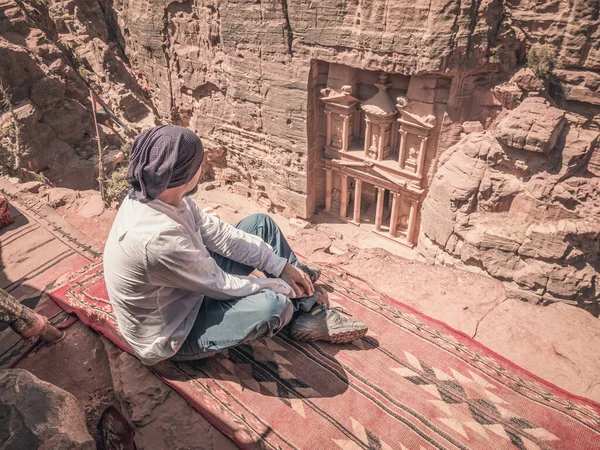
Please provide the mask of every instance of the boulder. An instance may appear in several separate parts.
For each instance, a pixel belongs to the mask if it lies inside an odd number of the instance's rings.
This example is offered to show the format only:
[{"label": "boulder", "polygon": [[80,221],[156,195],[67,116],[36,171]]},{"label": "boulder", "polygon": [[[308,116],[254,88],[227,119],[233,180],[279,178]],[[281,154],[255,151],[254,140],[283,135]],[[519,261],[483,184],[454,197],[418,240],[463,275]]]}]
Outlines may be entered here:
[{"label": "boulder", "polygon": [[600,74],[590,71],[559,70],[555,70],[554,75],[561,85],[564,99],[570,101],[574,101],[596,105],[600,105]]},{"label": "boulder", "polygon": [[77,198],[77,192],[71,189],[63,188],[51,188],[46,191],[48,205],[57,208],[69,204],[73,203]]},{"label": "boulder", "polygon": [[462,124],[462,128],[465,133],[468,134],[476,132],[483,132],[484,128],[480,121],[467,121]]},{"label": "boulder", "polygon": [[102,199],[99,194],[93,194],[81,200],[80,206],[77,213],[83,217],[87,217],[87,218],[100,216],[104,212],[105,208],[105,203]]},{"label": "boulder", "polygon": [[505,83],[494,87],[493,91],[493,95],[496,100],[498,104],[508,109],[513,109],[517,107],[520,101],[523,96],[523,92],[516,83]]},{"label": "boulder", "polygon": [[95,442],[87,431],[83,407],[71,394],[53,385],[40,380],[29,372],[21,369],[8,369],[0,371],[0,440],[2,448],[13,449],[28,449],[41,448],[67,450],[91,450],[96,449]]},{"label": "boulder", "polygon": [[587,170],[594,175],[599,176],[600,176],[600,146],[597,146],[592,153],[587,165]]},{"label": "boulder", "polygon": [[537,92],[541,91],[545,88],[542,83],[532,70],[529,68],[522,68],[511,78],[510,83],[516,84],[521,90],[529,92]]},{"label": "boulder", "polygon": [[589,154],[595,150],[598,145],[600,133],[592,130],[586,130],[575,127],[569,127],[568,131],[565,137],[564,145],[557,146],[561,152],[561,166],[559,176],[562,179],[568,178],[587,163]]},{"label": "boulder", "polygon": [[38,181],[31,181],[29,182],[24,183],[19,187],[19,191],[22,192],[38,193],[44,184],[42,182]]},{"label": "boulder", "polygon": [[548,271],[549,277],[546,288],[548,293],[560,298],[575,299],[581,298],[582,300],[589,295],[594,296],[594,284],[597,278],[597,272],[590,266],[585,266],[581,271],[572,266],[563,266],[555,265]]},{"label": "boulder", "polygon": [[566,123],[565,112],[552,106],[542,97],[528,97],[522,103],[500,122],[496,131],[496,137],[503,144],[509,147],[540,153],[547,153],[553,149],[561,132]]},{"label": "boulder", "polygon": [[569,248],[569,243],[565,241],[566,234],[558,230],[555,223],[549,223],[547,224],[533,224],[529,226],[526,233],[526,237],[523,243],[519,249],[519,255],[527,257],[560,260],[565,257]]},{"label": "boulder", "polygon": [[487,168],[502,158],[503,153],[501,147],[490,134],[473,133],[466,136],[459,142],[446,151],[440,161],[441,166],[438,170],[432,182],[429,194],[424,202],[422,213],[422,229],[429,238],[440,245],[444,246],[452,233],[458,213],[470,213],[475,203],[477,193]]}]

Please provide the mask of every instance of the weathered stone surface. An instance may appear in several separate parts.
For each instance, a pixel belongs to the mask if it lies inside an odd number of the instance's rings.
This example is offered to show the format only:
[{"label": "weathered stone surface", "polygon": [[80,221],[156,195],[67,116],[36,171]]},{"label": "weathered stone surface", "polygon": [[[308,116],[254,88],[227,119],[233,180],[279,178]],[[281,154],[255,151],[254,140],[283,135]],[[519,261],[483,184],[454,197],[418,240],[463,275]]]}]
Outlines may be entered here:
[{"label": "weathered stone surface", "polygon": [[[545,156],[545,164],[522,163],[523,151],[503,150],[490,134],[472,133],[450,148],[440,159],[440,166],[433,180],[422,210],[422,236],[420,243],[423,254],[442,263],[461,266],[478,272],[482,271],[505,282],[510,287],[511,297],[536,303],[561,301],[586,308],[596,314],[598,269],[597,263],[600,251],[592,239],[600,231],[591,217],[597,216],[595,182],[586,178],[578,178],[571,176],[584,165],[598,138],[598,132],[578,128],[571,125],[561,138],[553,155],[560,158],[560,168],[556,174],[547,173],[553,166]],[[535,167],[539,172],[527,179],[523,179]],[[589,220],[580,220],[585,215]]]},{"label": "weathered stone surface", "polygon": [[[73,46],[83,46],[85,39],[78,33],[84,28],[71,26],[77,15],[73,14],[73,3],[69,8],[65,3],[17,3],[7,0],[1,0],[0,9],[3,19],[0,24],[0,58],[3,62],[0,68],[0,80],[11,96],[20,128],[21,166],[34,172],[41,172],[57,186],[79,188],[91,188],[95,185],[92,174],[96,158],[92,137],[93,124],[88,89],[82,77],[92,73],[81,66],[77,67],[83,61],[73,58]],[[93,51],[90,55],[100,73],[113,70],[108,58],[103,59],[99,53]],[[65,13],[61,20],[54,23],[48,8],[64,9]],[[58,39],[61,31],[68,31],[70,43],[66,45]],[[0,127],[3,131],[8,123],[4,120],[8,114],[0,114]],[[94,20],[99,26],[104,21]],[[80,12],[88,8],[77,8]]]},{"label": "weathered stone surface", "polygon": [[522,192],[516,195],[510,206],[509,211],[510,215],[525,222],[539,222],[544,223],[550,221],[557,221],[565,219],[577,219],[578,215],[567,209],[562,205],[558,203],[550,203],[539,200],[531,195],[529,192]]},{"label": "weathered stone surface", "polygon": [[462,128],[465,133],[468,134],[476,132],[483,132],[484,130],[483,125],[478,121],[467,121],[462,124]]},{"label": "weathered stone surface", "polygon": [[39,181],[29,181],[31,182],[27,182],[20,185],[20,191],[22,191],[34,193],[38,193],[42,187],[43,183]]},{"label": "weathered stone surface", "polygon": [[502,157],[502,149],[493,137],[487,134],[474,133],[468,135],[445,153],[440,161],[441,165],[436,174],[432,183],[429,196],[425,200],[422,212],[422,229],[430,238],[444,246],[452,233],[458,213],[468,214],[472,210],[477,193],[489,160],[492,164]]},{"label": "weathered stone surface", "polygon": [[136,428],[135,442],[138,448],[148,450],[161,450],[171,448],[192,448],[202,450],[232,450],[237,447],[199,414],[181,397],[165,384],[135,357],[121,351],[103,339],[108,354],[116,397]]},{"label": "weathered stone surface", "polygon": [[557,108],[553,107],[541,97],[529,97],[524,100],[519,107],[515,109],[499,123],[496,136],[500,142],[510,147],[536,152],[547,153],[554,147],[566,121],[564,117],[565,113]]},{"label": "weathered stone surface", "polygon": [[316,231],[309,231],[300,229],[289,239],[300,247],[302,247],[307,254],[308,257],[318,252],[326,251],[332,246],[332,239],[324,232]]},{"label": "weathered stone surface", "polygon": [[536,92],[541,91],[545,88],[542,83],[537,77],[531,69],[527,68],[522,68],[511,78],[510,82],[516,84],[521,90],[526,91],[532,91]]},{"label": "weathered stone surface", "polygon": [[50,384],[40,380],[27,371],[20,369],[5,369],[0,372],[0,440],[5,448],[19,449],[48,448],[82,450],[92,450],[96,448],[95,442],[87,432],[83,408],[72,395]]},{"label": "weathered stone surface", "polygon": [[[157,122],[187,125],[202,137],[206,152],[203,179],[234,183],[235,190],[286,216],[307,218],[323,204],[320,137],[323,119],[314,99],[328,77],[320,68],[329,65],[331,81],[342,80],[335,72],[360,68],[376,79],[379,70],[404,80],[393,96],[407,96],[411,112],[437,119],[428,144],[432,149],[421,184],[428,196],[420,213],[422,235],[447,252],[444,257],[528,286],[538,286],[547,272],[538,268],[529,275],[528,261],[549,258],[553,264],[576,264],[593,259],[589,234],[568,233],[569,251],[559,259],[560,243],[549,236],[513,237],[524,253],[520,255],[498,230],[503,227],[515,236],[534,222],[546,223],[597,217],[600,188],[592,175],[600,172],[598,150],[593,150],[592,130],[600,129],[597,72],[600,67],[600,33],[595,2],[556,0],[550,3],[536,1],[467,3],[419,0],[410,4],[377,0],[367,3],[323,1],[316,10],[313,2],[193,1],[83,2],[15,2],[0,0],[0,58],[0,79],[10,87],[23,128],[23,142],[30,147],[23,159],[28,170],[44,172],[57,186],[96,188],[96,152],[86,88],[93,85],[104,101],[126,121],[134,121],[132,134]],[[531,45],[544,43],[567,69],[554,71],[561,88],[550,92],[562,111],[546,102],[542,84],[522,64]],[[567,120],[570,126],[564,145],[559,138]],[[108,136],[102,141],[116,147],[119,137]],[[456,146],[463,130],[468,136]],[[546,252],[539,247],[554,242]],[[112,132],[102,127],[101,136]]]},{"label": "weathered stone surface", "polygon": [[584,311],[559,303],[541,307],[515,300],[509,299],[493,310],[480,321],[476,338],[483,344],[533,373],[575,394],[584,396],[595,401],[600,401],[600,378],[598,370],[600,363],[600,324],[598,319]]},{"label": "weathered stone surface", "polygon": [[597,146],[592,153],[587,165],[587,170],[591,173],[596,176],[600,176],[600,146]]},{"label": "weathered stone surface", "polygon": [[557,80],[561,82],[563,91],[562,93],[564,100],[581,102],[596,105],[600,105],[600,74],[590,71],[556,70],[555,75]]},{"label": "weathered stone surface", "polygon": [[104,212],[105,208],[105,204],[99,194],[92,193],[83,197],[79,203],[79,208],[77,211],[78,214],[84,217],[93,217],[100,216]]},{"label": "weathered stone surface", "polygon": [[557,145],[557,149],[560,153],[561,167],[559,174],[560,178],[564,179],[572,175],[587,163],[589,168],[590,153],[594,151],[598,145],[600,133],[596,131],[582,129],[570,126],[564,139],[564,144],[560,143]]},{"label": "weathered stone surface", "polygon": [[531,224],[527,230],[526,237],[518,250],[519,254],[527,257],[560,260],[566,256],[569,246],[565,239],[566,233],[558,231],[557,226],[552,222],[547,224]]}]

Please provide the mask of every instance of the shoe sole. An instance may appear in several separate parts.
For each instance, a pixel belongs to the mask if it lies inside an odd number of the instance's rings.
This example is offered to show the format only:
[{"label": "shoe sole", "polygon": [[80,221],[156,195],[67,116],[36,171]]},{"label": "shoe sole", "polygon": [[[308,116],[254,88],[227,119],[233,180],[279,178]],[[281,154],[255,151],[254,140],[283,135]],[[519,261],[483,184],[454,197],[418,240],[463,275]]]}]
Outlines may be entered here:
[{"label": "shoe sole", "polygon": [[364,337],[368,331],[368,329],[364,329],[360,330],[345,331],[331,334],[318,334],[313,332],[295,331],[290,333],[290,337],[294,340],[303,342],[318,341],[318,340],[330,342],[336,344],[342,344],[349,343]]}]

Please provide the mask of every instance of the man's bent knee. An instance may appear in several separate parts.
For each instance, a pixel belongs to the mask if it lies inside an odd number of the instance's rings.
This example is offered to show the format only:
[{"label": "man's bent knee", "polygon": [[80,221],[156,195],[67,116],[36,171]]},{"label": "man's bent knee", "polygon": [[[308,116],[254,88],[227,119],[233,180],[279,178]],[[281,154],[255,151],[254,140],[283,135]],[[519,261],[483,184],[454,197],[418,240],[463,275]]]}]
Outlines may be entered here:
[{"label": "man's bent knee", "polygon": [[270,332],[269,334],[278,332],[282,328],[291,321],[294,311],[294,307],[291,301],[283,295],[274,293],[273,291],[265,291],[266,303],[263,311],[265,320],[269,325]]},{"label": "man's bent knee", "polygon": [[241,220],[235,227],[247,232],[251,233],[256,230],[262,229],[266,232],[271,232],[278,227],[276,223],[268,214],[260,213],[255,213]]},{"label": "man's bent knee", "polygon": [[263,226],[264,227],[277,227],[276,223],[272,218],[272,217],[267,214],[263,213],[256,213],[249,216],[248,219],[256,224],[257,227]]}]

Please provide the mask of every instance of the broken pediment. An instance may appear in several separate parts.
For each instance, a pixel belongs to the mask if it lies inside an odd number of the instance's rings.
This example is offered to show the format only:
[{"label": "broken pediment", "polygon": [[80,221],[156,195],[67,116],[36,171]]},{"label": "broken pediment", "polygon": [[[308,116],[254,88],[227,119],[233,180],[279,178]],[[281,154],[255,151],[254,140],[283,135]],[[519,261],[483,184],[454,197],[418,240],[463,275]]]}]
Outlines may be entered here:
[{"label": "broken pediment", "polygon": [[405,97],[398,97],[396,107],[399,113],[398,121],[404,130],[424,134],[426,137],[435,126],[436,121],[434,116],[430,115],[423,117],[410,112],[410,101]]},{"label": "broken pediment", "polygon": [[322,96],[321,101],[327,105],[332,106],[336,106],[344,108],[352,109],[360,104],[360,100],[353,96],[351,86],[347,85],[342,87],[341,92],[337,92],[329,88],[322,89],[321,92]]}]

